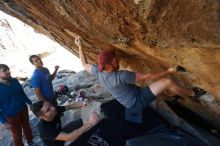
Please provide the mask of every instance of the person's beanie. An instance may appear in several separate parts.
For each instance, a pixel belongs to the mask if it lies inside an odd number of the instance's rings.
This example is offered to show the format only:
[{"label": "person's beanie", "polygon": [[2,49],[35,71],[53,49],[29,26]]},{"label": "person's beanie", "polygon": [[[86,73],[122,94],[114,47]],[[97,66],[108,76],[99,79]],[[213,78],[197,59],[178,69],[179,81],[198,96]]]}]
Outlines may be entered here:
[{"label": "person's beanie", "polygon": [[99,71],[103,71],[104,67],[106,64],[110,64],[114,58],[115,56],[115,52],[112,50],[107,50],[103,51],[99,54],[98,59],[98,69]]}]

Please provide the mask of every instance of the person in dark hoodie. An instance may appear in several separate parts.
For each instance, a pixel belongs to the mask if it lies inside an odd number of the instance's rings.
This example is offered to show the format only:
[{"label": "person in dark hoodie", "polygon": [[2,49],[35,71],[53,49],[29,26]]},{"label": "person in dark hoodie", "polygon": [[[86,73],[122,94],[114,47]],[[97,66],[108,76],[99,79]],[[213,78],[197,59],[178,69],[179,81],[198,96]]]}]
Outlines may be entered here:
[{"label": "person in dark hoodie", "polygon": [[40,136],[43,141],[45,146],[63,146],[66,141],[74,141],[81,135],[87,131],[96,124],[99,120],[99,118],[97,114],[92,114],[87,122],[83,124],[82,120],[80,119],[73,121],[69,123],[63,127],[62,126],[60,117],[62,113],[68,110],[73,109],[77,109],[82,108],[87,106],[87,103],[74,103],[69,105],[63,106],[55,106],[46,101],[39,101],[35,103],[34,103],[31,108],[32,112],[41,120],[38,124],[38,130],[40,134]]},{"label": "person in dark hoodie", "polygon": [[33,137],[29,122],[29,118],[27,104],[31,105],[32,103],[29,99],[24,92],[22,87],[21,85],[16,78],[12,78],[10,72],[9,68],[8,66],[4,64],[0,64],[0,122],[4,124],[6,128],[11,130],[15,146],[24,146],[23,142],[22,141],[22,129],[27,141],[27,142],[30,146],[34,145],[32,141]]},{"label": "person in dark hoodie", "polygon": [[33,104],[31,108],[32,111],[40,120],[37,127],[40,134],[41,139],[43,140],[44,146],[63,146],[65,142],[71,142],[69,146],[93,146],[91,145],[98,146],[123,146],[125,143],[125,139],[123,131],[119,123],[115,123],[106,119],[101,118],[97,113],[94,113],[89,116],[89,119],[84,122],[80,119],[72,121],[66,125],[62,126],[60,117],[61,113],[62,113],[68,110],[81,108],[86,106],[81,103],[74,103],[69,105],[63,106],[54,106],[48,102],[44,101],[40,101]]}]

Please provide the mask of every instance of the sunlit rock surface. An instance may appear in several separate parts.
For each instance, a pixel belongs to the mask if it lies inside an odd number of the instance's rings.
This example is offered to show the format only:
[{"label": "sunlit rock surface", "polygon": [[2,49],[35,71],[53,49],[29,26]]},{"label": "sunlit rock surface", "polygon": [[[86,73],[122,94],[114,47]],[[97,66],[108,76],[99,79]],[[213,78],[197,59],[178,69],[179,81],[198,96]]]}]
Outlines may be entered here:
[{"label": "sunlit rock surface", "polygon": [[[187,104],[180,102],[200,115],[208,121],[212,120],[216,128],[220,129],[219,107],[220,93],[220,72],[219,68],[220,64],[220,1],[216,0],[209,1],[203,0],[196,0],[192,1],[188,0],[137,0],[117,1],[101,0],[97,1],[87,0],[71,0],[67,1],[49,0],[40,1],[32,0],[4,0],[0,2],[0,9],[5,12],[20,19],[31,26],[37,31],[43,33],[59,43],[74,54],[78,56],[78,50],[74,43],[74,37],[79,34],[83,39],[83,46],[90,63],[95,63],[98,53],[102,50],[114,48],[121,58],[121,68],[135,71],[144,72],[158,71],[172,66],[181,65],[189,72],[177,76],[186,87],[198,86],[206,90],[213,96],[210,103],[208,94],[205,103],[201,102],[196,102],[186,99]],[[211,104],[213,107],[204,105]]]}]

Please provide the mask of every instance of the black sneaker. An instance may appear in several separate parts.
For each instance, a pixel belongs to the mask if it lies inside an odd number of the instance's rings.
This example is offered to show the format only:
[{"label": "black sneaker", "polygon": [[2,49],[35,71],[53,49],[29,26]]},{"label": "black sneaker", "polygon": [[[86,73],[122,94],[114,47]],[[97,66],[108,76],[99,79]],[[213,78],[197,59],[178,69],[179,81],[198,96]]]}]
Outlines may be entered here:
[{"label": "black sneaker", "polygon": [[181,66],[177,66],[176,68],[176,72],[187,72],[185,68]]},{"label": "black sneaker", "polygon": [[207,93],[208,92],[198,87],[193,87],[192,90],[194,91],[195,95],[191,97],[194,98],[199,98]]}]

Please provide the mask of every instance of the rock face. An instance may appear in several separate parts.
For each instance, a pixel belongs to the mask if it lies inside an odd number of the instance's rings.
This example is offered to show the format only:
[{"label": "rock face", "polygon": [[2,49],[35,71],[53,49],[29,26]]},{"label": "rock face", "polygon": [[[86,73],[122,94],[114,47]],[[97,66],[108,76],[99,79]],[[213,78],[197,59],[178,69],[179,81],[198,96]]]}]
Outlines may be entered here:
[{"label": "rock face", "polygon": [[78,51],[74,43],[74,36],[79,35],[84,39],[83,43],[87,57],[89,58],[90,62],[96,62],[97,54],[102,50],[111,48],[115,48],[122,59],[121,65],[125,68],[141,72],[156,71],[167,68],[171,66],[180,65],[186,68],[191,73],[184,78],[192,85],[200,86],[211,93],[220,100],[220,71],[218,68],[220,64],[220,2],[217,0],[210,1],[202,0],[186,0],[182,1],[170,0],[129,0],[125,1],[93,0],[71,0],[67,1],[51,0],[38,1],[34,0],[4,0],[0,2],[0,9],[5,12],[16,17],[30,25],[40,32],[43,33],[59,43],[76,55],[78,55]]},{"label": "rock face", "polygon": [[[216,0],[209,1],[203,0],[186,0],[182,1],[178,0],[122,0],[118,1],[114,0],[70,0],[66,1],[54,0],[45,0],[41,1],[31,0],[2,0],[0,3],[0,9],[5,12],[20,19],[24,22],[32,26],[35,30],[48,36],[59,43],[74,54],[78,56],[78,50],[74,43],[74,37],[79,34],[83,40],[83,45],[86,55],[91,63],[96,63],[97,54],[102,50],[114,48],[121,59],[121,68],[142,72],[158,71],[173,66],[180,65],[184,67],[188,72],[181,76],[182,83],[189,87],[192,86],[198,86],[204,89],[213,95],[218,100],[220,100],[220,71],[218,68],[220,65],[220,1]],[[204,116],[200,109],[207,110],[200,103],[200,106],[192,106],[196,112]],[[208,113],[215,116],[215,120],[219,121],[219,109],[214,114],[212,110]]]}]

